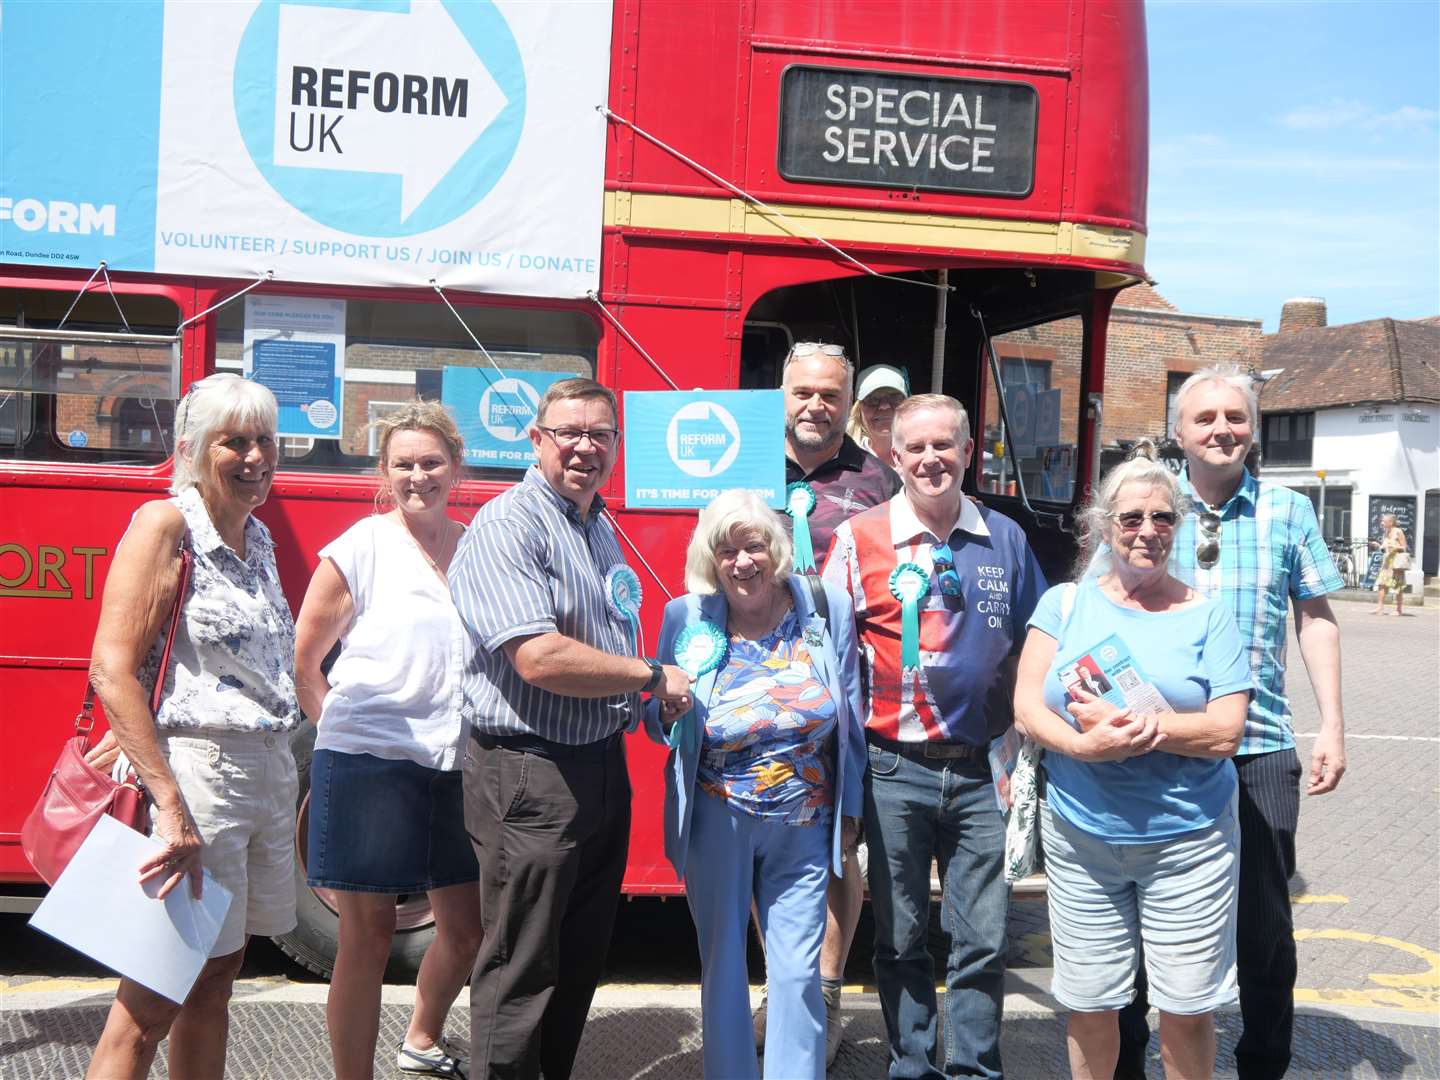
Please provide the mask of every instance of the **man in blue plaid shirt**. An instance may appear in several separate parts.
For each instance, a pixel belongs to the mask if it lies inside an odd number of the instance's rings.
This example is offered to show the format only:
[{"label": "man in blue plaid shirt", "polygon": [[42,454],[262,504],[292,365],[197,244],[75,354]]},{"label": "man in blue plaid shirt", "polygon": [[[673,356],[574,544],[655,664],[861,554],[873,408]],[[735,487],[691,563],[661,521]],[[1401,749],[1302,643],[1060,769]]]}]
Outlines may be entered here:
[{"label": "man in blue plaid shirt", "polygon": [[[1249,375],[1209,368],[1190,377],[1176,395],[1175,437],[1187,460],[1181,485],[1196,505],[1175,534],[1175,574],[1208,595],[1221,597],[1230,605],[1247,646],[1255,684],[1243,738],[1234,761],[1238,772],[1241,852],[1237,963],[1243,1031],[1235,1051],[1240,1080],[1283,1077],[1290,1061],[1296,957],[1288,882],[1295,869],[1295,843],[1302,766],[1295,746],[1290,705],[1285,691],[1287,611],[1293,601],[1300,649],[1320,711],[1320,728],[1310,758],[1307,795],[1320,795],[1335,789],[1345,771],[1339,632],[1326,595],[1343,585],[1328,554],[1311,502],[1288,488],[1258,481],[1245,468],[1259,422],[1258,399]],[[1121,1014],[1122,1046],[1116,1077],[1143,1076],[1146,1001],[1137,982],[1137,1000]]]}]

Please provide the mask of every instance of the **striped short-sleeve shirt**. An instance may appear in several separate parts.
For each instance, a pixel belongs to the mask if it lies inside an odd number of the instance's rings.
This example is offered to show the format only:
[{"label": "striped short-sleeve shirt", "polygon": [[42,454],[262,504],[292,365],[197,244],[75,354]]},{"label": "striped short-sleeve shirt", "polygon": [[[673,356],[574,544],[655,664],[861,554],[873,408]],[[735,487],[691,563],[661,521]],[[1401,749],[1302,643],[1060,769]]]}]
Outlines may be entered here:
[{"label": "striped short-sleeve shirt", "polygon": [[605,596],[606,572],[624,561],[614,530],[602,511],[604,503],[597,495],[587,519],[582,520],[574,504],[554,490],[533,465],[522,481],[481,508],[461,542],[449,573],[452,595],[469,639],[462,673],[463,713],[477,730],[493,735],[532,734],[555,742],[578,745],[597,741],[632,726],[640,711],[636,693],[586,699],[559,695],[524,682],[501,647],[513,638],[556,632],[608,653],[627,654],[634,648],[626,625],[610,613]]},{"label": "striped short-sleeve shirt", "polygon": [[1236,493],[1217,511],[1221,517],[1220,555],[1213,567],[1201,568],[1195,558],[1199,515],[1205,507],[1184,473],[1180,485],[1196,506],[1177,529],[1174,558],[1177,576],[1208,596],[1221,598],[1233,612],[1244,643],[1255,685],[1238,754],[1264,753],[1293,747],[1292,712],[1285,688],[1288,607],[1291,600],[1309,600],[1339,589],[1343,583],[1325,546],[1310,499],[1284,486],[1259,482],[1247,470]]}]

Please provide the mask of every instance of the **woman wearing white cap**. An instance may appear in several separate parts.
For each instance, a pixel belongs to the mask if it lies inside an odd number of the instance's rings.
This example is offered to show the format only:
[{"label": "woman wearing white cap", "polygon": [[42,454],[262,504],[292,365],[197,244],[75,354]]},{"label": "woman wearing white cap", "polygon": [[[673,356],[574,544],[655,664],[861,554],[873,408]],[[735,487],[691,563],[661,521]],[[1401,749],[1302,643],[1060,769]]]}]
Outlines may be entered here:
[{"label": "woman wearing white cap", "polygon": [[900,369],[886,364],[878,364],[867,367],[859,373],[856,393],[847,427],[848,433],[864,449],[888,465],[891,457],[891,432],[895,409],[909,396],[907,376]]}]

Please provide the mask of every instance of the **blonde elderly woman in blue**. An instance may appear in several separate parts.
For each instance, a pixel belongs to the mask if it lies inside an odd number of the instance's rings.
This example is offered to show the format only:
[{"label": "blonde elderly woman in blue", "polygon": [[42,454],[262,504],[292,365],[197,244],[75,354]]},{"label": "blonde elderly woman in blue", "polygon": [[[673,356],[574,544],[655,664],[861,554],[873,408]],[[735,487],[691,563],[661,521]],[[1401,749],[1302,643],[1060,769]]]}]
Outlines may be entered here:
[{"label": "blonde elderly woman in blue", "polygon": [[1141,943],[1152,1000],[1161,1010],[1160,1040],[1166,1075],[1173,1079],[1213,1076],[1216,1052],[1212,1012],[1237,1000],[1235,935],[1238,892],[1237,774],[1231,760],[1242,733],[1251,686],[1248,663],[1230,610],[1169,574],[1175,531],[1187,504],[1173,473],[1156,461],[1136,457],[1112,470],[1082,521],[1087,572],[1078,583],[1051,588],[1036,606],[1018,668],[1015,698],[1016,726],[1045,749],[1048,801],[1041,814],[1055,970],[1052,992],[1068,1013],[1068,1050],[1073,1077],[1111,1080],[1119,1050],[1117,1011],[1131,1001]]},{"label": "blonde elderly woman in blue", "polygon": [[650,735],[673,746],[666,770],[665,851],[686,889],[701,953],[704,1074],[711,1080],[746,1080],[760,1075],[749,1008],[746,939],[752,897],[767,946],[769,1008],[765,1040],[765,1077],[824,1078],[826,1027],[819,968],[828,873],[842,874],[842,850],[853,846],[862,809],[862,780],[866,757],[861,726],[859,672],[851,604],[845,593],[823,586],[829,613],[816,611],[815,595],[805,577],[791,574],[792,547],[782,519],[753,491],[723,493],[702,511],[687,553],[687,594],[666,606],[657,658],[695,674],[694,709],[682,715],[652,702],[646,717]]}]

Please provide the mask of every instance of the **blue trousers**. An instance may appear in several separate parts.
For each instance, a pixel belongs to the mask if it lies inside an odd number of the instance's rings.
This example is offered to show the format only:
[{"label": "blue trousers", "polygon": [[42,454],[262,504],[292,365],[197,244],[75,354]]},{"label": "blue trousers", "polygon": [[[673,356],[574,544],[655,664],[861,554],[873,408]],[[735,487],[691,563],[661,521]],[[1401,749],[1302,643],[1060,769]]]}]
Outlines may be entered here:
[{"label": "blue trousers", "polygon": [[[1009,891],[1003,876],[1004,824],[995,799],[988,761],[918,759],[870,745],[865,797],[865,826],[869,852],[869,884],[875,923],[874,969],[891,1051],[889,1076],[894,1080],[958,1076],[997,1078],[1002,1075],[999,1034],[1002,1007]],[[943,1074],[936,1066],[937,1008],[933,963],[929,947],[930,863],[936,859],[943,887],[942,925],[950,937],[944,1016],[947,1053]]]},{"label": "blue trousers", "polygon": [[760,819],[732,810],[724,800],[695,792],[685,876],[687,898],[697,931],[702,968],[702,1020],[704,1076],[709,1080],[756,1080],[760,1077],[749,1004],[746,957],[750,904],[754,896],[767,955],[768,1009],[764,1076],[769,1080],[824,1080],[826,1027],[819,972],[820,951],[825,929],[831,829],[822,825],[796,826]]}]

